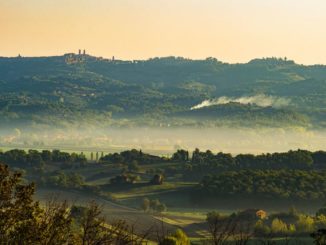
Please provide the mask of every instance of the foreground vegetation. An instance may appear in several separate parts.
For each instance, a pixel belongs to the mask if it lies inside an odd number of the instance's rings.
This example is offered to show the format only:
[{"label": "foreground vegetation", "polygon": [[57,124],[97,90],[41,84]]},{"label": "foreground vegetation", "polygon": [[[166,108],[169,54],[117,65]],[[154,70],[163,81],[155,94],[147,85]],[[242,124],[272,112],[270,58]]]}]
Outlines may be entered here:
[{"label": "foreground vegetation", "polygon": [[66,202],[58,203],[51,201],[44,208],[37,202],[33,201],[32,197],[34,193],[35,187],[33,184],[21,185],[21,174],[14,172],[12,174],[6,165],[0,165],[0,188],[1,194],[0,211],[0,239],[2,244],[141,244],[145,237],[136,236],[132,227],[128,226],[124,221],[119,221],[108,225],[101,215],[101,209],[96,203],[92,202],[87,207],[69,206]]}]

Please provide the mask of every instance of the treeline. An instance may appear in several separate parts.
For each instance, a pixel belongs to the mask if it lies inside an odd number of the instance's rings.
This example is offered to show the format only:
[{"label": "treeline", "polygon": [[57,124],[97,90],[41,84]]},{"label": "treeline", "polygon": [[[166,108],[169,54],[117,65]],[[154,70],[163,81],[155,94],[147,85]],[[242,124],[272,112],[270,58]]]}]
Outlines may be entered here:
[{"label": "treeline", "polygon": [[125,164],[151,164],[164,161],[165,161],[169,160],[165,158],[144,153],[140,150],[133,149],[131,150],[124,151],[120,153],[116,153],[105,155],[106,156],[100,158],[100,162],[105,163],[112,164],[116,164],[120,163]]},{"label": "treeline", "polygon": [[218,175],[209,175],[204,177],[195,193],[203,197],[211,197],[209,198],[232,196],[230,197],[278,198],[285,198],[311,200],[322,199],[326,199],[326,171],[322,171],[284,170],[243,170],[239,171],[230,171],[222,173]]},{"label": "treeline", "polygon": [[241,154],[234,156],[228,153],[220,152],[216,154],[209,150],[203,152],[198,149],[195,149],[190,157],[190,152],[182,149],[176,151],[171,158],[162,157],[144,153],[140,150],[133,149],[117,153],[109,154],[100,158],[101,163],[116,164],[120,163],[127,164],[152,164],[160,162],[173,162],[191,164],[191,166],[187,165],[187,169],[196,168],[195,170],[205,169],[209,170],[214,169],[228,170],[237,169],[298,169],[306,170],[311,169],[322,169],[326,168],[326,151],[320,151],[312,152],[305,150],[292,150],[282,153],[270,153],[258,155],[248,154]]},{"label": "treeline", "polygon": [[[100,158],[100,163],[109,164],[131,164],[135,165],[142,164],[152,164],[164,162],[170,162],[183,163],[181,171],[193,171],[199,173],[203,171],[210,172],[214,170],[262,169],[299,169],[303,170],[322,169],[326,169],[326,151],[319,151],[313,152],[305,150],[298,150],[281,153],[270,153],[258,155],[248,154],[241,154],[234,156],[228,153],[220,152],[216,154],[209,150],[205,151],[200,151],[199,149],[195,149],[190,157],[189,151],[183,150],[178,150],[173,154],[171,158],[157,156],[142,152],[142,150],[131,149],[118,153],[111,153]],[[27,166],[38,166],[44,163],[79,163],[83,164],[87,162],[86,156],[82,153],[69,153],[58,150],[44,150],[40,151],[36,150],[24,150],[15,149],[4,152],[0,151],[0,161],[8,164],[12,166],[22,167]]]},{"label": "treeline", "polygon": [[[226,153],[220,152],[216,154],[213,153],[209,150],[202,152],[197,148],[192,154],[191,163],[194,164],[205,164],[210,165],[215,167],[219,167],[229,169],[235,168],[256,169],[281,169],[285,168],[292,169],[310,169],[314,168],[319,169],[326,168],[326,152],[324,151],[311,152],[306,150],[291,150],[287,152],[279,153],[270,153],[257,155],[249,154],[239,154],[235,156]],[[173,159],[184,159],[182,160],[190,159],[185,151],[180,150],[173,155]],[[179,157],[181,153],[183,157]]]},{"label": "treeline", "polygon": [[284,169],[305,170],[317,170],[326,169],[326,151],[320,151],[312,152],[305,150],[292,150],[282,153],[270,153],[257,155],[249,154],[239,154],[235,156],[227,153],[220,152],[216,154],[209,150],[204,152],[197,149],[193,152],[191,158],[188,151],[183,150],[179,150],[175,153],[173,155],[171,160],[184,163],[184,164],[173,171],[182,173],[185,179],[197,179],[202,177],[203,175],[208,174],[215,173],[215,174],[227,171],[232,171],[245,169],[258,170],[280,170]]},{"label": "treeline", "polygon": [[41,151],[33,150],[24,151],[24,150],[15,149],[4,152],[0,152],[0,161],[15,167],[19,167],[23,168],[30,167],[43,168],[44,164],[51,163],[59,163],[64,164],[77,163],[82,164],[86,163],[87,159],[83,153],[78,154],[76,153],[72,153],[62,152],[59,150],[52,150],[54,151],[45,150]]}]

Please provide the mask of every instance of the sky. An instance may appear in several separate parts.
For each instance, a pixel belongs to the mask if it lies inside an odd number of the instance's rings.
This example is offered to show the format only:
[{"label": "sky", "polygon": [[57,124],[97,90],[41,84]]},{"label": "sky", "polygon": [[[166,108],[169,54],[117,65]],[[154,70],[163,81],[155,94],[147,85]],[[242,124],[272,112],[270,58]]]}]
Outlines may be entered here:
[{"label": "sky", "polygon": [[234,63],[241,62],[246,62],[254,58],[269,57],[286,57],[302,64],[326,64],[326,0],[320,0],[0,0],[0,56],[38,56],[61,55],[68,52],[76,52],[80,49],[86,49],[87,53],[97,56],[109,57],[114,56],[120,59],[146,59],[151,57],[176,56],[198,59],[209,57],[215,57],[222,61]]}]

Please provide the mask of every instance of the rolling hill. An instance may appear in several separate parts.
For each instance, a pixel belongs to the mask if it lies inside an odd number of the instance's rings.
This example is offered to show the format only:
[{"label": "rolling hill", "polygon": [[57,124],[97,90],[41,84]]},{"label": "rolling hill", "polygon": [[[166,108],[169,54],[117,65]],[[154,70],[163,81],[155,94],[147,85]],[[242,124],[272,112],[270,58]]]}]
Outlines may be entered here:
[{"label": "rolling hill", "polygon": [[281,126],[325,127],[326,115],[326,66],[319,65],[309,66],[299,65],[290,60],[273,58],[256,59],[244,64],[229,64],[221,62],[214,58],[208,58],[204,60],[193,60],[177,57],[154,58],[148,60],[132,61],[112,60],[86,55],[66,54],[62,56],[46,57],[0,57],[0,112],[2,125],[49,125],[63,127],[73,123],[123,127],[138,126],[203,126],[222,125],[253,126]]}]

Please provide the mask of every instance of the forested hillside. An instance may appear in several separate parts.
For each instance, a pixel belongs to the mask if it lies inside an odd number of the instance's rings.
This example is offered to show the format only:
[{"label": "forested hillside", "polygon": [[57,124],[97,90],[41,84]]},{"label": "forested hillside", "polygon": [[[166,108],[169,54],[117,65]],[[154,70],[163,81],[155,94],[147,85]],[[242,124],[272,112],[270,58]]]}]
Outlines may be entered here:
[{"label": "forested hillside", "polygon": [[249,126],[284,126],[325,127],[326,111],[326,67],[321,65],[309,66],[299,65],[290,60],[273,58],[253,60],[245,64],[231,64],[223,63],[213,58],[202,60],[193,60],[177,57],[157,58],[141,61],[129,61],[111,60],[85,55],[67,54],[63,56],[27,58],[23,57],[9,58],[0,58],[0,107],[1,123],[14,125],[39,123],[60,126],[75,122],[91,124],[123,126],[141,125],[156,126],[195,126],[202,125],[211,126],[226,125]]}]

